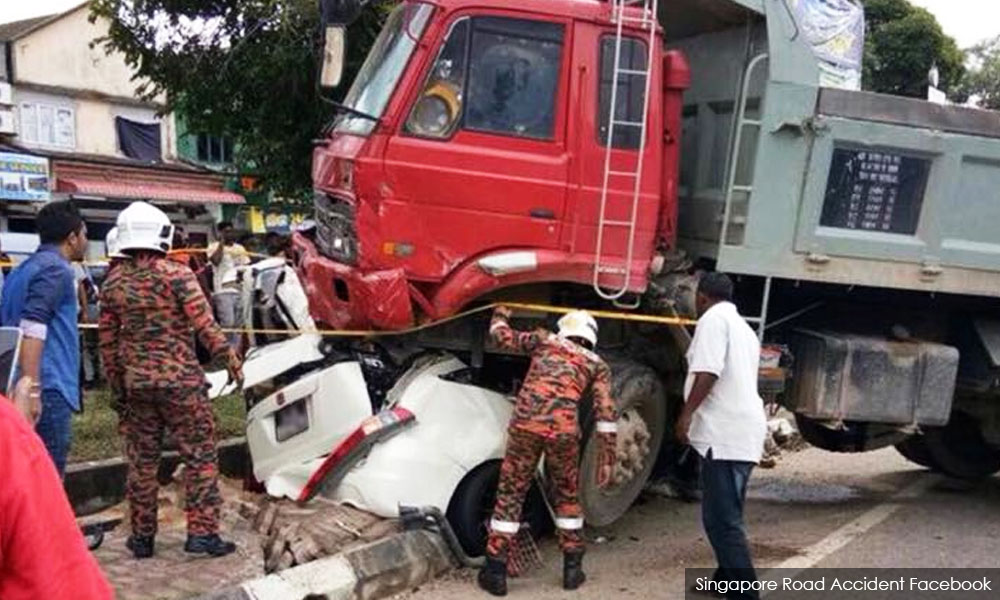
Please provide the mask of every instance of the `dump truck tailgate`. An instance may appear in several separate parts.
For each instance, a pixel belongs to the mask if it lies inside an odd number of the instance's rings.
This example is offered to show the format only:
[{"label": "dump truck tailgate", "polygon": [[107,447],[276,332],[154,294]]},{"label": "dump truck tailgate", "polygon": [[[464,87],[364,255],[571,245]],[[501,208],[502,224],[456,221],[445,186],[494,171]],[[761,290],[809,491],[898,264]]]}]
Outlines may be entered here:
[{"label": "dump truck tailgate", "polygon": [[732,215],[745,214],[745,220],[730,225],[726,243],[719,248],[720,268],[730,271],[827,282],[992,296],[1000,295],[1000,202],[1000,113],[861,92],[815,88],[773,81],[768,84],[749,197]]}]

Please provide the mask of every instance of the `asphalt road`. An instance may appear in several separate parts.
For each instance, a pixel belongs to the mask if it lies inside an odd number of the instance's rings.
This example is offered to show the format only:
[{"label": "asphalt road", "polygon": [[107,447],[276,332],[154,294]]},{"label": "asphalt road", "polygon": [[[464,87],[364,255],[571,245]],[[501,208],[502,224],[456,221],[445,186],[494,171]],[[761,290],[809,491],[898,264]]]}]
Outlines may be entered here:
[{"label": "asphalt road", "polygon": [[[944,479],[906,461],[891,448],[865,454],[839,455],[810,448],[784,457],[774,470],[756,469],[752,478],[746,515],[756,566],[763,572],[778,567],[791,569],[868,567],[905,568],[955,567],[1000,568],[1000,476],[974,485]],[[553,539],[541,544],[546,566],[527,577],[510,581],[510,598],[565,599],[644,598],[684,598],[684,568],[714,567],[713,555],[700,526],[700,506],[660,497],[643,497],[617,525],[588,534],[605,536],[606,542],[590,544],[585,562],[589,580],[577,593],[561,590],[561,557]],[[489,597],[475,588],[473,571],[457,571],[404,596],[409,600],[427,599],[442,600]]]}]

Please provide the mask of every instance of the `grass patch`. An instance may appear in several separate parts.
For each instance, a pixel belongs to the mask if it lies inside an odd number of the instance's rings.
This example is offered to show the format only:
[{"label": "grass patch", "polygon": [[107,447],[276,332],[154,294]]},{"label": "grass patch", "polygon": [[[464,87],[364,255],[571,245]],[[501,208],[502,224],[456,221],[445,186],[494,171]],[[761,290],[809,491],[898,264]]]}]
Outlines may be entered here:
[{"label": "grass patch", "polygon": [[[122,441],[118,434],[118,418],[111,406],[111,393],[106,389],[85,392],[83,413],[74,416],[72,421],[73,433],[69,461],[74,462],[103,459],[122,455]],[[243,400],[240,395],[234,394],[212,401],[216,424],[218,440],[245,435],[245,412]]]}]

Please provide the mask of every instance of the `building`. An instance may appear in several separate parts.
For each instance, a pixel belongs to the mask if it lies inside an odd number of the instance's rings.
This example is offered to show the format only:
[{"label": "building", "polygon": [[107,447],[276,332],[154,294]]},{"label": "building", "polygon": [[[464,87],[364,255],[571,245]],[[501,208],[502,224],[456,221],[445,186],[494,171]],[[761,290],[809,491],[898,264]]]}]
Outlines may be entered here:
[{"label": "building", "polygon": [[303,212],[301,205],[289,204],[258,188],[256,178],[245,173],[239,173],[234,164],[234,155],[238,149],[229,139],[190,130],[182,113],[175,116],[175,128],[177,132],[176,150],[178,158],[186,163],[199,165],[226,175],[226,184],[228,188],[243,195],[247,202],[243,205],[230,204],[223,207],[223,218],[234,223],[236,227],[249,233],[258,235],[267,232],[287,233],[309,217]]},{"label": "building", "polygon": [[177,136],[174,115],[161,116],[164,106],[163,97],[148,102],[137,97],[132,72],[120,54],[107,55],[103,48],[90,46],[92,41],[106,34],[108,24],[99,20],[91,24],[87,2],[59,14],[0,25],[0,78],[8,83],[0,93],[0,231],[28,233],[34,232],[34,215],[41,203],[53,199],[74,198],[84,211],[92,236],[91,256],[103,254],[103,240],[119,211],[130,202],[144,199],[160,206],[197,241],[208,240],[224,206],[244,204],[243,196],[228,190],[224,173],[182,160],[177,151]]}]

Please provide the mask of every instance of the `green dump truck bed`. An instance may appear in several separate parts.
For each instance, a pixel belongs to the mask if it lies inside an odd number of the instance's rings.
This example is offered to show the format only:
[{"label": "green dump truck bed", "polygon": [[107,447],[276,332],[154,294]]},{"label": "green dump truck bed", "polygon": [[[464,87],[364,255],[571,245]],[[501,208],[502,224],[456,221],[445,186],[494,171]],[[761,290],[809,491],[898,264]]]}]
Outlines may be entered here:
[{"label": "green dump truck bed", "polygon": [[832,283],[1000,297],[1000,113],[856,91],[820,87],[819,65],[786,1],[686,0],[686,9],[697,16],[675,27],[669,43],[689,55],[695,80],[685,102],[679,230],[681,246],[696,258],[710,259],[726,272]]}]

